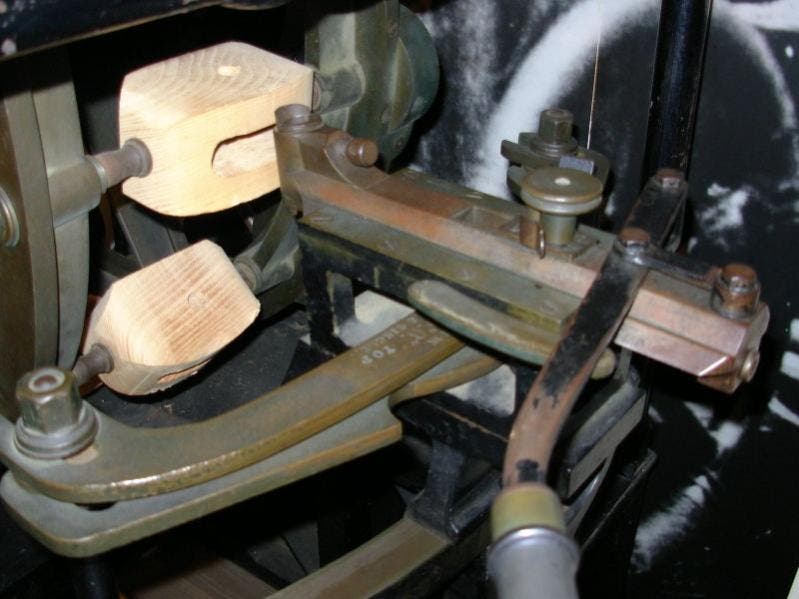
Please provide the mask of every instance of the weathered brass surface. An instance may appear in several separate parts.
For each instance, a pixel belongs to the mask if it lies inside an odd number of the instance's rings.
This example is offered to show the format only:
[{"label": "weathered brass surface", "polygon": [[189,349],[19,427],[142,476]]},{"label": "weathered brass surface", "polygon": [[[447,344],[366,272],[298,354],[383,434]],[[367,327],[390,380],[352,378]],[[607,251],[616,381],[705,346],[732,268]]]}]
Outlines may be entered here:
[{"label": "weathered brass surface", "polygon": [[62,49],[47,54],[31,57],[29,67],[35,74],[36,84],[33,93],[49,189],[49,195],[55,231],[55,246],[58,264],[59,335],[57,365],[71,369],[76,357],[82,334],[87,302],[89,271],[89,236],[88,211],[99,204],[101,189],[99,176],[84,154],[77,104],[66,51]]},{"label": "weathered brass surface", "polygon": [[[541,328],[484,305],[439,281],[423,280],[412,284],[408,291],[408,299],[415,308],[425,315],[460,335],[523,361],[538,365],[543,364],[558,342],[558,336],[545,328]],[[591,375],[592,378],[604,378],[612,374],[615,366],[615,356],[611,350],[605,349]]]},{"label": "weathered brass surface", "polygon": [[491,510],[491,520],[492,538],[495,542],[511,531],[532,526],[540,526],[560,531],[564,531],[566,527],[563,510],[560,500],[555,492],[546,485],[541,483],[527,483],[506,488],[496,497]]},{"label": "weathered brass surface", "polygon": [[252,497],[289,484],[393,443],[401,438],[401,425],[391,414],[385,400],[367,407],[344,420],[266,459],[216,479],[187,488],[150,497],[121,501],[99,510],[92,510],[70,503],[59,501],[22,486],[12,473],[6,473],[0,484],[0,494],[7,508],[18,523],[45,546],[56,553],[70,557],[85,557],[101,553],[209,514]]},{"label": "weathered brass surface", "polygon": [[[296,211],[302,212],[307,225],[425,270],[459,285],[503,302],[502,294],[525,293],[528,302],[517,305],[522,312],[536,304],[544,308],[529,312],[549,314],[549,325],[558,330],[579,301],[584,297],[613,245],[613,237],[586,227],[580,228],[597,242],[569,260],[553,253],[542,259],[519,241],[519,206],[472,192],[455,195],[417,184],[409,176],[388,175],[378,169],[353,166],[345,156],[350,135],[325,127],[282,130],[278,121],[276,142],[283,192]],[[768,321],[768,307],[761,302],[748,319],[731,319],[718,314],[711,306],[712,288],[700,281],[684,281],[665,273],[648,273],[615,340],[617,344],[697,376],[702,383],[730,392],[740,384],[742,368],[762,337]],[[519,279],[526,280],[528,285],[518,286]],[[572,309],[559,312],[558,305]]]},{"label": "weathered brass surface", "polygon": [[573,239],[577,224],[577,216],[590,212],[599,207],[603,199],[603,185],[601,180],[588,173],[570,168],[552,167],[543,167],[529,171],[511,165],[508,176],[510,180],[521,180],[521,199],[529,207],[537,211],[546,243],[560,246],[569,244]]},{"label": "weathered brass surface", "polygon": [[367,3],[350,0],[338,0],[322,3],[306,3],[306,21],[314,24],[305,32],[305,61],[317,68],[314,89],[314,107],[329,125],[346,130],[354,135],[375,139],[387,164],[398,155],[409,139],[413,123],[426,112],[432,103],[438,87],[439,73],[437,54],[431,37],[417,16],[396,0],[381,0]]},{"label": "weathered brass surface", "polygon": [[353,459],[400,440],[402,427],[390,410],[404,401],[453,387],[488,373],[501,365],[498,361],[472,348],[463,347],[390,395],[324,430],[263,460],[212,480],[154,496],[120,501],[97,511],[58,500],[19,484],[13,473],[7,473],[0,484],[0,495],[17,521],[31,534],[52,551],[70,557],[84,557],[98,554],[160,532]]},{"label": "weathered brass surface", "polygon": [[0,360],[0,412],[12,418],[17,412],[11,401],[14,381],[33,367],[56,363],[63,367],[72,367],[83,328],[87,297],[89,256],[87,211],[99,202],[100,184],[96,171],[84,156],[76,101],[65,51],[54,51],[3,65],[3,79],[17,86],[4,89],[0,131],[3,154],[6,158],[0,168],[0,184],[13,207],[19,228],[19,242],[13,247],[0,247],[0,279],[11,282],[0,298],[0,312],[6,316],[0,324],[0,345],[3,353]]},{"label": "weathered brass surface", "polygon": [[451,541],[406,517],[357,549],[270,597],[284,599],[309,599],[314,598],[337,599],[349,599],[353,597],[372,597],[399,581],[408,574],[446,549]]},{"label": "weathered brass surface", "polygon": [[392,408],[406,401],[446,390],[468,382],[490,373],[501,366],[501,362],[473,348],[466,346],[409,383],[398,389],[390,395],[390,404]]},{"label": "weathered brass surface", "polygon": [[462,347],[462,343],[413,313],[375,337],[279,388],[241,407],[204,422],[163,429],[130,428],[98,412],[99,431],[93,445],[70,459],[57,462],[38,460],[23,455],[13,444],[13,424],[0,418],[0,456],[18,480],[54,498],[79,503],[99,503],[160,494],[208,481],[262,460],[346,418],[410,381]]},{"label": "weathered brass surface", "polygon": [[[56,254],[45,167],[40,143],[38,124],[32,96],[28,89],[10,89],[4,84],[2,103],[0,107],[0,145],[4,158],[0,165],[0,185],[12,204],[20,230],[19,241],[14,247],[0,247],[0,279],[6,284],[0,296],[0,375],[0,411],[6,418],[14,418],[18,412],[13,398],[17,378],[34,367],[54,363],[57,357],[58,337],[58,292]],[[4,82],[28,80],[24,64],[18,62],[3,65]]]}]

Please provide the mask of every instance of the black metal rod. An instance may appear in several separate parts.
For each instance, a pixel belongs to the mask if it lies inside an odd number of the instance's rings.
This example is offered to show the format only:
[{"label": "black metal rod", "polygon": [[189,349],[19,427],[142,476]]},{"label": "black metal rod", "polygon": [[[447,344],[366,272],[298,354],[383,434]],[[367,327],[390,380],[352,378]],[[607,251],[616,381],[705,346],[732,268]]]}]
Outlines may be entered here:
[{"label": "black metal rod", "polygon": [[100,555],[91,558],[68,560],[71,567],[73,588],[76,597],[82,599],[118,599],[120,595],[108,555]]},{"label": "black metal rod", "polygon": [[646,143],[642,173],[642,186],[660,167],[668,167],[687,172],[690,160],[696,114],[700,92],[703,64],[712,0],[662,0]]}]

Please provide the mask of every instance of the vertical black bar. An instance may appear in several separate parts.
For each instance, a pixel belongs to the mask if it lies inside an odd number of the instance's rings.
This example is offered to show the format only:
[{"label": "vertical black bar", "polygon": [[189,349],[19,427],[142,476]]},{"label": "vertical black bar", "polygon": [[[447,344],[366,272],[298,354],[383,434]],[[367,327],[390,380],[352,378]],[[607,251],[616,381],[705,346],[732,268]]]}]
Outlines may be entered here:
[{"label": "vertical black bar", "polygon": [[77,599],[119,599],[119,592],[111,565],[107,555],[99,555],[91,558],[68,560],[71,567],[73,588]]},{"label": "vertical black bar", "polygon": [[704,57],[712,0],[662,0],[646,144],[643,163],[642,184],[661,167],[675,168],[687,173],[691,152],[695,120],[698,104]]}]

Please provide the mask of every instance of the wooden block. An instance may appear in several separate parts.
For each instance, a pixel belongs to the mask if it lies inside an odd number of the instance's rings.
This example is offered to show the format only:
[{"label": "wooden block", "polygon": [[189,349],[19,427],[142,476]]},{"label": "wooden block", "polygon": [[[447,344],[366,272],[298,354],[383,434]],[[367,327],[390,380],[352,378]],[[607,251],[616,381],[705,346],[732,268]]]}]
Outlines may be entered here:
[{"label": "wooden block", "polygon": [[237,42],[227,42],[150,65],[128,74],[122,84],[119,108],[119,143],[135,137],[145,143],[152,157],[152,171],[144,178],[129,178],[123,184],[123,193],[158,213],[176,216],[188,216],[220,211],[254,199],[279,187],[273,135],[274,113],[278,107],[293,103],[311,104],[312,72],[309,68],[250,45]]},{"label": "wooden block", "polygon": [[195,373],[215,354],[252,324],[261,306],[221,248],[206,239],[115,282],[96,306],[91,316],[84,352],[97,342],[103,344],[113,354],[114,368],[112,372],[100,375],[101,380],[114,390],[128,395],[141,395],[164,389]]}]

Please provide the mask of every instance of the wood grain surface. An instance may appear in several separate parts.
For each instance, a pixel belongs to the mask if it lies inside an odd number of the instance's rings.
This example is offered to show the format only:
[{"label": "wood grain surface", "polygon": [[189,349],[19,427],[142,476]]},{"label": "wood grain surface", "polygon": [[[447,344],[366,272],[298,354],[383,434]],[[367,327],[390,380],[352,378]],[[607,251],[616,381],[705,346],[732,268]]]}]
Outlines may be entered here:
[{"label": "wood grain surface", "polygon": [[166,388],[195,373],[215,354],[251,324],[259,311],[260,305],[221,248],[212,242],[204,240],[115,282],[98,303],[91,317],[84,352],[96,343],[103,344],[113,354],[114,366],[112,372],[100,375],[101,380],[117,392],[132,395],[146,394]]},{"label": "wood grain surface", "polygon": [[275,110],[282,105],[311,102],[312,70],[304,66],[244,43],[227,42],[150,65],[129,73],[122,83],[119,110],[119,138],[121,143],[134,137],[145,143],[152,157],[152,171],[146,177],[129,179],[123,183],[123,193],[158,213],[176,216],[188,216],[219,211],[259,197],[279,186],[272,130]]}]

